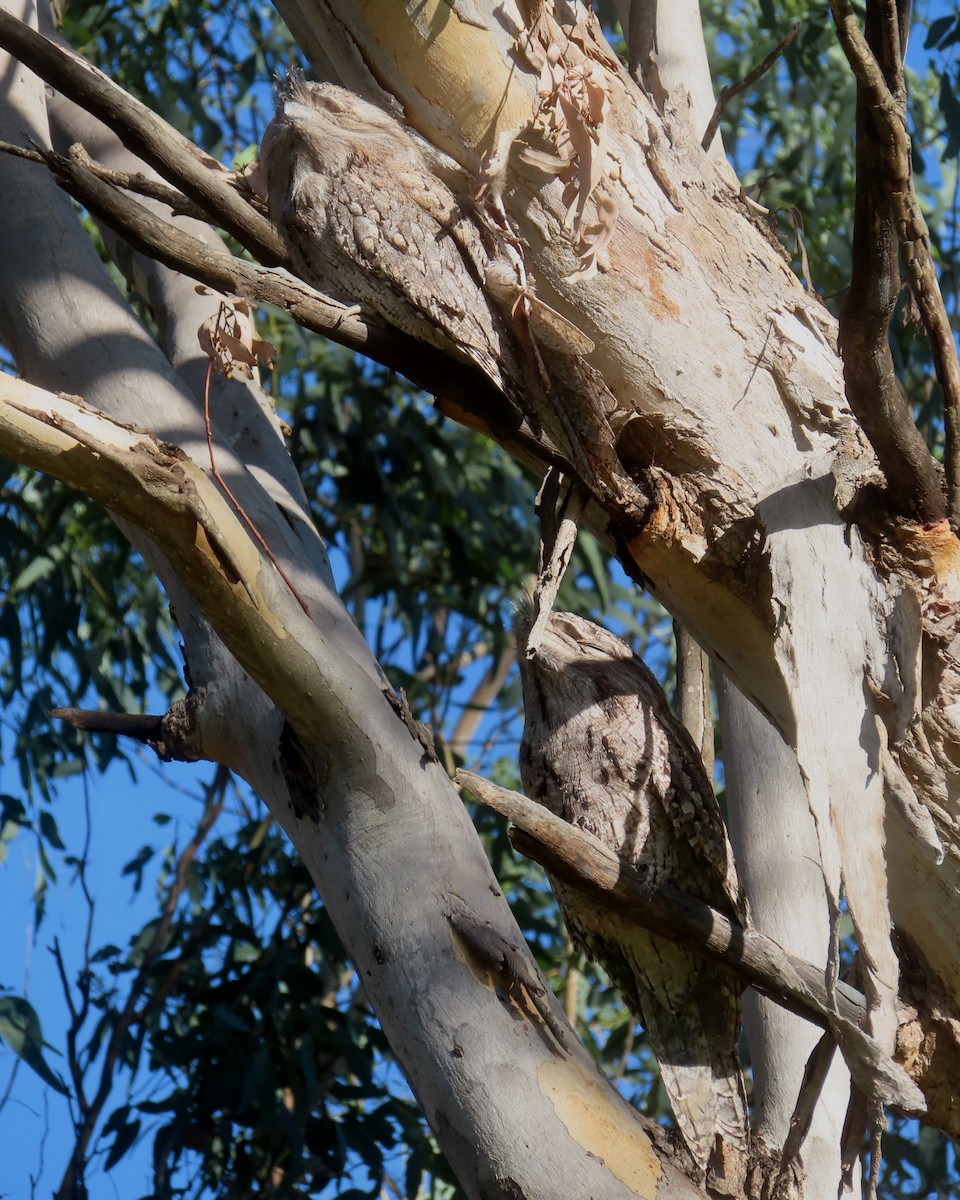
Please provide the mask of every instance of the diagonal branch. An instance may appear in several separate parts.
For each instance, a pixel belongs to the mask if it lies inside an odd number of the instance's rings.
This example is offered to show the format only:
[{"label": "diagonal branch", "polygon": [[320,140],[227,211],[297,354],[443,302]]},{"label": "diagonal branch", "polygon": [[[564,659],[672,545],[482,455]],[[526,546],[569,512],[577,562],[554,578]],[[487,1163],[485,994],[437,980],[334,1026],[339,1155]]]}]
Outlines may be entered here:
[{"label": "diagonal branch", "polygon": [[876,0],[867,4],[867,33],[862,32],[847,0],[829,0],[840,42],[857,79],[857,192],[853,279],[841,318],[840,336],[848,396],[887,476],[896,510],[929,523],[945,516],[934,463],[896,387],[887,339],[889,321],[900,288],[897,249],[905,267],[910,289],[929,339],[937,376],[943,390],[945,410],[947,500],[946,513],[955,529],[960,527],[960,364],[930,250],[930,238],[913,183],[910,140],[906,127],[901,54],[906,32],[887,11],[879,12]]},{"label": "diagonal branch", "polygon": [[500,787],[471,772],[459,770],[454,779],[484,803],[508,818],[516,827],[510,838],[520,852],[545,866],[568,884],[588,889],[598,901],[632,917],[640,926],[697,949],[778,1003],[831,1031],[854,1077],[865,1093],[910,1111],[926,1111],[924,1095],[904,1071],[859,1027],[865,1012],[860,996],[841,982],[835,986],[836,1008],[824,984],[823,970],[786,952],[773,940],[747,926],[743,926],[668,884],[647,880],[621,862],[612,851],[590,835],[523,796]]},{"label": "diagonal branch", "polygon": [[221,170],[189,140],[79,56],[66,51],[0,8],[0,45],[41,78],[110,126],[127,146],[218,221],[264,264],[282,263],[288,258],[282,242],[268,220],[241,197]]},{"label": "diagonal branch", "polygon": [[701,144],[704,150],[708,150],[712,144],[719,128],[720,122],[729,103],[733,98],[754,84],[769,70],[792,43],[800,28],[800,24],[796,23],[759,64],[738,80],[722,88],[717,99],[716,106],[702,138]]},{"label": "diagonal branch", "polygon": [[326,297],[288,272],[251,263],[224,250],[220,253],[122,193],[88,167],[83,147],[74,147],[69,158],[50,151],[30,151],[0,141],[0,151],[46,164],[58,185],[123,238],[134,249],[226,295],[240,295],[256,303],[270,303],[290,313],[300,325],[394,369],[430,393],[444,398],[441,407],[453,407],[453,417],[495,438],[525,463],[539,467],[543,455],[535,440],[517,429],[513,414],[504,397],[479,370],[451,362],[442,352],[404,335]]},{"label": "diagonal branch", "polygon": [[60,185],[138,250],[227,294],[241,294],[257,302],[275,303],[290,312],[299,323],[391,367],[439,398],[445,414],[494,438],[524,464],[543,471],[543,452],[535,439],[523,433],[509,404],[480,371],[452,365],[442,352],[358,317],[294,279],[267,270],[273,264],[287,265],[288,253],[268,220],[240,196],[226,177],[198,147],[76,54],[53,43],[0,9],[0,44],[61,93],[108,124],[128,149],[141,157],[265,264],[259,268],[229,255],[220,256],[125,197],[84,166],[82,149],[69,159],[42,152]]}]

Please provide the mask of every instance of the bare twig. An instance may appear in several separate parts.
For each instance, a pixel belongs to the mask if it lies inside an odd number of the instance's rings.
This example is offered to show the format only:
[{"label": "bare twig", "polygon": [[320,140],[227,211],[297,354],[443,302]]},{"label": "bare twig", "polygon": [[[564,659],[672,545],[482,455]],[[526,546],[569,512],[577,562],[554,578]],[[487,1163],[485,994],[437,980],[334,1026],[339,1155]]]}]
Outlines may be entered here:
[{"label": "bare twig", "polygon": [[798,22],[791,29],[759,64],[739,80],[722,88],[719,94],[715,108],[704,134],[701,143],[704,150],[709,149],[716,135],[722,117],[730,101],[737,95],[751,86],[769,70],[793,41],[800,27]]},{"label": "bare twig", "polygon": [[109,167],[93,159],[82,144],[78,142],[70,146],[69,157],[103,181],[123,190],[155,200],[168,206],[173,214],[187,216],[203,222],[210,222],[210,214],[203,208],[187,198],[175,187],[139,172],[133,173]]},{"label": "bare twig", "polygon": [[[567,882],[589,887],[597,897],[629,911],[642,926],[692,946],[731,970],[766,995],[824,1028],[828,1023],[828,1007],[822,969],[793,957],[760,933],[746,929],[709,906],[663,884],[651,888],[638,874],[625,867],[611,850],[589,834],[569,824],[519,793],[508,791],[471,772],[460,769],[455,780],[518,827],[511,838],[521,852],[543,864]],[[862,997],[844,984],[838,986],[838,1010],[855,1023],[863,1016]]]},{"label": "bare twig", "polygon": [[887,1123],[881,1108],[873,1114],[871,1125],[870,1148],[870,1171],[868,1177],[865,1195],[867,1200],[877,1200],[881,1165],[882,1161],[882,1135]]},{"label": "bare twig", "polygon": [[150,714],[134,714],[82,709],[71,707],[58,707],[50,710],[49,715],[53,718],[66,721],[77,731],[109,733],[132,738],[147,745],[162,737],[161,723],[163,719],[162,715]]},{"label": "bare twig", "polygon": [[38,1160],[36,1173],[30,1172],[30,1200],[36,1200],[38,1185],[44,1174],[46,1144],[50,1134],[49,1103],[47,1090],[45,1088],[42,1098],[44,1117],[42,1134],[39,1141],[37,1154]]},{"label": "bare twig", "polygon": [[0,45],[52,86],[111,127],[124,144],[189,197],[265,264],[285,262],[287,256],[283,243],[267,219],[242,198],[227,179],[226,173],[176,130],[83,59],[53,43],[0,8]]},{"label": "bare twig", "polygon": [[162,760],[192,762],[206,759],[198,732],[198,713],[203,703],[203,690],[201,689],[173,702],[165,714],[133,714],[71,708],[56,708],[49,711],[52,718],[66,721],[74,728],[83,732],[102,732],[130,738],[150,747]]},{"label": "bare twig", "polygon": [[[899,267],[899,237],[881,162],[883,151],[869,101],[858,83],[856,160],[857,180],[851,280],[848,294],[840,313],[839,336],[847,397],[885,472],[891,505],[898,514],[930,523],[946,515],[937,469],[899,388],[889,344],[889,326],[901,287]],[[902,67],[899,61],[899,43],[880,45],[887,27],[878,20],[874,7],[868,7],[867,40],[876,44],[886,78],[902,83]]]}]

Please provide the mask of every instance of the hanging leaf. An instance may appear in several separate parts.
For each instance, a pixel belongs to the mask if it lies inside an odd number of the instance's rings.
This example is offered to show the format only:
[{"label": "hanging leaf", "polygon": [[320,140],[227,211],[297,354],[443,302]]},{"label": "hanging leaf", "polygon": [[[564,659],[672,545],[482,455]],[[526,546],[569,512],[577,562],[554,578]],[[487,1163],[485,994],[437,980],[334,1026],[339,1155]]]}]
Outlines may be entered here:
[{"label": "hanging leaf", "polygon": [[61,1079],[48,1065],[43,1054],[43,1048],[49,1048],[43,1040],[39,1018],[31,1004],[23,997],[8,995],[0,997],[0,1035],[19,1058],[23,1061],[51,1087],[61,1095],[69,1095],[68,1090]]}]

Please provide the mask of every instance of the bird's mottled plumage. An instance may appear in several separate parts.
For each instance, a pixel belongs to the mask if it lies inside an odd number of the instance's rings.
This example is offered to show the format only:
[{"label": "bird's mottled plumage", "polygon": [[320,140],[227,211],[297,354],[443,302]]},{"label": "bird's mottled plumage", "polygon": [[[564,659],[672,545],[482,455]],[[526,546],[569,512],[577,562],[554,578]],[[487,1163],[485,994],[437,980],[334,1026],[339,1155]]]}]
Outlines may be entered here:
[{"label": "bird's mottled plumage", "polygon": [[593,348],[593,341],[536,297],[520,265],[517,245],[470,198],[472,183],[459,166],[384,110],[335,85],[308,83],[295,77],[285,85],[261,145],[261,164],[267,185],[270,214],[289,251],[295,268],[304,279],[346,305],[360,304],[401,332],[480,369],[507,400],[517,423],[524,417],[547,449],[555,449],[588,486],[642,508],[644,501],[622,470],[608,418],[617,404],[600,374],[582,358]]},{"label": "bird's mottled plumage", "polygon": [[282,90],[275,115],[264,136],[260,155],[267,182],[270,213],[302,277],[348,305],[359,303],[418,340],[473,362],[507,393],[511,388],[505,374],[520,377],[512,337],[503,315],[486,294],[483,281],[490,258],[477,225],[446,181],[459,169],[385,111],[336,85],[307,83],[295,78]]},{"label": "bird's mottled plumage", "polygon": [[[617,636],[573,614],[553,613],[533,657],[520,656],[525,715],[519,767],[525,792],[557,815],[595,835],[630,865],[650,871],[657,882],[668,882],[735,918],[743,918],[743,905],[729,843],[714,793],[691,738],[670,711],[654,676]],[[596,904],[583,892],[553,878],[552,885],[573,937],[604,968],[648,1033],[684,1139],[701,1168],[733,1188],[742,1176],[747,1148],[747,1115],[743,1080],[736,1052],[740,1018],[740,989],[734,978],[686,948],[640,928]],[[524,649],[529,619],[520,617],[519,640]]]}]

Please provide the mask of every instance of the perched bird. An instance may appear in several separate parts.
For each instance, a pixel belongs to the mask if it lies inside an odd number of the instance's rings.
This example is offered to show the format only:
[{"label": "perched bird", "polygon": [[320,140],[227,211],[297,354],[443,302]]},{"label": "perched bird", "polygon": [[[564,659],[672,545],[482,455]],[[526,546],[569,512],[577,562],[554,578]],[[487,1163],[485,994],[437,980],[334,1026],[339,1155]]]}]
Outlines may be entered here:
[{"label": "perched bird", "polygon": [[[508,396],[522,374],[510,328],[501,310],[485,290],[484,277],[492,259],[464,197],[469,193],[469,182],[460,168],[390,114],[343,88],[292,77],[280,93],[276,113],[264,135],[260,161],[266,178],[270,216],[287,245],[297,271],[305,279],[344,304],[364,306],[404,333],[476,365]],[[459,181],[461,186],[456,193],[449,184]]]},{"label": "perched bird", "polygon": [[369,309],[396,330],[480,369],[505,398],[516,425],[524,419],[551,456],[561,455],[580,479],[604,496],[630,497],[635,489],[621,469],[608,416],[617,406],[601,375],[584,360],[594,342],[537,298],[525,274],[518,242],[485,214],[474,199],[476,187],[461,167],[387,112],[343,88],[292,77],[280,93],[276,112],[263,137],[260,157],[271,216],[301,277],[343,304]]},{"label": "perched bird", "polygon": [[[745,919],[733,857],[715,795],[691,738],[671,712],[655,677],[619,637],[570,613],[553,613],[531,658],[524,654],[531,617],[522,613],[518,630],[525,722],[520,751],[520,772],[525,793],[557,815],[596,836],[628,865],[646,870],[657,883],[669,883],[738,920]],[[575,943],[602,966],[648,1034],[683,1137],[701,1170],[722,1190],[736,1191],[746,1165],[748,1130],[744,1083],[736,1051],[740,1020],[740,986],[733,977],[685,947],[643,929],[566,883],[551,877],[551,883]]]}]

